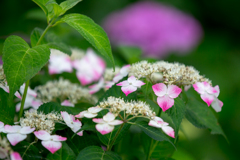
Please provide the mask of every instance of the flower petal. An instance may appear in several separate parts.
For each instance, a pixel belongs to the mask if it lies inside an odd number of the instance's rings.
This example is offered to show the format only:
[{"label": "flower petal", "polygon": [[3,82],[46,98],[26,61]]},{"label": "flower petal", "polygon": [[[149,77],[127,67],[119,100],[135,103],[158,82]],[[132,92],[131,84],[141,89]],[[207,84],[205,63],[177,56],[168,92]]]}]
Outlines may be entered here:
[{"label": "flower petal", "polygon": [[145,83],[139,80],[137,80],[133,83],[132,84],[137,87],[142,87],[140,86],[145,85]]},{"label": "flower petal", "polygon": [[17,152],[12,152],[10,156],[11,158],[11,160],[22,160],[22,159],[19,153]]},{"label": "flower petal", "polygon": [[159,103],[160,109],[161,107],[164,113],[167,109],[168,109],[172,107],[174,104],[174,99],[170,98],[170,97],[166,95],[162,97],[158,97],[157,99],[158,105]]},{"label": "flower petal", "polygon": [[123,123],[123,121],[119,120],[114,120],[112,121],[107,123],[110,125],[119,125]]},{"label": "flower petal", "polygon": [[207,94],[201,94],[201,97],[203,101],[207,103],[208,106],[210,106],[214,99],[214,96],[206,93]]},{"label": "flower petal", "polygon": [[214,96],[218,97],[220,92],[219,86],[217,85],[213,88],[218,92],[214,93]]},{"label": "flower petal", "polygon": [[77,135],[82,136],[83,136],[83,131],[81,131],[77,133]]},{"label": "flower petal", "polygon": [[21,126],[17,125],[9,126],[11,125],[5,125],[5,127],[4,128],[7,133],[13,133],[17,132],[21,130]]},{"label": "flower petal", "polygon": [[11,144],[12,145],[14,146],[18,143],[24,140],[25,138],[26,140],[27,135],[23,134],[25,135],[17,133],[16,133],[11,133],[7,134],[7,137],[9,141]]},{"label": "flower petal", "polygon": [[65,100],[60,104],[63,106],[75,107],[74,106],[74,104],[67,100]]},{"label": "flower petal", "polygon": [[101,118],[96,118],[92,119],[94,121],[92,122],[99,123],[107,123]]},{"label": "flower petal", "polygon": [[61,111],[61,114],[65,123],[71,123],[72,121],[71,117],[67,112],[63,111]]},{"label": "flower petal", "polygon": [[4,128],[4,123],[0,121],[0,128]]},{"label": "flower petal", "polygon": [[128,86],[129,84],[130,83],[126,80],[127,81],[123,81],[115,85],[120,86]]},{"label": "flower petal", "polygon": [[128,65],[123,66],[120,70],[120,74],[124,77],[127,76],[127,75],[129,72],[131,65],[130,64]]},{"label": "flower petal", "polygon": [[43,141],[41,142],[43,146],[47,149],[53,154],[62,147],[62,143],[61,142],[47,141]]},{"label": "flower petal", "polygon": [[105,87],[106,88],[108,89],[112,87],[115,83],[110,81],[107,81]]},{"label": "flower petal", "polygon": [[50,135],[47,131],[43,130],[39,130],[41,131],[35,131],[34,134],[38,139],[43,140],[48,140],[52,137]]},{"label": "flower petal", "polygon": [[120,81],[120,80],[124,78],[123,77],[119,72],[118,75],[117,73],[113,79],[113,82],[116,83]]},{"label": "flower petal", "polygon": [[167,135],[173,138],[175,138],[175,133],[172,127],[168,126],[163,126],[162,129]]},{"label": "flower petal", "polygon": [[92,118],[97,116],[97,113],[92,113],[86,112],[85,114],[84,112],[84,117],[88,118]]},{"label": "flower petal", "polygon": [[110,122],[114,120],[115,118],[114,114],[110,112],[108,112],[104,117],[103,115],[103,120],[107,122]]},{"label": "flower petal", "polygon": [[101,111],[102,109],[102,108],[95,106],[97,107],[92,107],[88,108],[88,112],[93,113],[97,113]]},{"label": "flower petal", "polygon": [[154,120],[150,120],[148,124],[150,126],[158,128],[159,128],[163,127],[155,121]]},{"label": "flower petal", "polygon": [[114,127],[115,126],[111,126],[106,123],[102,124],[97,124],[96,127],[97,131],[98,131],[103,135],[107,134],[113,131]]},{"label": "flower petal", "polygon": [[223,104],[223,102],[219,100],[216,98],[215,98],[213,102],[211,104],[212,108],[217,112],[220,112],[222,108]]},{"label": "flower petal", "polygon": [[182,89],[175,85],[169,85],[168,87],[167,94],[168,94],[170,98],[174,98],[178,97],[178,96],[182,91]]},{"label": "flower petal", "polygon": [[36,128],[32,128],[28,126],[29,127],[23,127],[20,131],[21,134],[28,134],[32,133],[35,129]]},{"label": "flower petal", "polygon": [[154,85],[153,84],[152,88],[155,94],[160,97],[164,96],[167,92],[167,86],[163,83],[158,83]]},{"label": "flower petal", "polygon": [[194,84],[193,83],[193,88],[200,94],[204,94],[205,92],[205,88],[203,84],[204,83],[198,82]]},{"label": "flower petal", "polygon": [[85,113],[89,112],[87,111],[83,111],[81,112],[77,115],[74,116],[78,118],[83,118]]},{"label": "flower petal", "polygon": [[66,141],[67,139],[68,138],[57,135],[52,135],[51,138],[53,141]]},{"label": "flower petal", "polygon": [[122,92],[123,91],[126,96],[129,96],[127,95],[137,90],[137,87],[130,85],[128,86],[121,87]]}]

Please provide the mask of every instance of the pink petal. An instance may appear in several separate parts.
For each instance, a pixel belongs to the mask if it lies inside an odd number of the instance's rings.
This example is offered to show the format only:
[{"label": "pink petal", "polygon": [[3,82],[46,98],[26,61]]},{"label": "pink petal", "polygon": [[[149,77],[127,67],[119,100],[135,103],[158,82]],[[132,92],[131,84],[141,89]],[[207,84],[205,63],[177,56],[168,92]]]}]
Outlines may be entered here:
[{"label": "pink petal", "polygon": [[31,103],[32,107],[37,110],[39,107],[40,106],[43,104],[40,100],[33,100]]},{"label": "pink petal", "polygon": [[154,85],[153,84],[152,88],[155,94],[160,97],[164,96],[167,92],[167,86],[163,83],[158,83]]},{"label": "pink petal", "polygon": [[103,124],[97,124],[96,127],[97,131],[98,131],[103,135],[107,134],[113,131],[114,127],[115,126],[111,126],[105,123]]},{"label": "pink petal", "polygon": [[105,121],[101,118],[96,118],[92,119],[94,121],[92,122],[99,123],[105,123]]},{"label": "pink petal", "polygon": [[107,123],[110,125],[119,125],[123,123],[123,121],[119,120],[114,120],[112,121]]},{"label": "pink petal", "polygon": [[21,126],[17,125],[9,126],[11,125],[5,125],[5,127],[4,128],[7,133],[13,133],[17,132],[21,130]]},{"label": "pink petal", "polygon": [[51,138],[53,141],[66,141],[67,139],[68,138],[57,135],[52,135]]},{"label": "pink petal", "polygon": [[60,104],[63,106],[75,107],[74,106],[74,104],[67,100],[65,100]]},{"label": "pink petal", "polygon": [[74,116],[78,118],[83,118],[85,113],[89,112],[87,111],[83,111],[81,112],[77,115]]},{"label": "pink petal", "polygon": [[11,160],[22,160],[22,159],[19,153],[17,152],[12,152],[10,156],[11,158]]},{"label": "pink petal", "polygon": [[140,87],[146,83],[141,82],[143,81],[138,80],[133,76],[129,77],[128,80],[129,84],[132,84],[133,86]]},{"label": "pink petal", "polygon": [[0,83],[0,88],[2,88],[5,92],[9,93],[9,86],[4,86],[1,84]]},{"label": "pink petal", "polygon": [[66,122],[64,123],[71,122],[71,118],[69,114],[65,111],[61,111],[61,116],[62,114],[63,120]]},{"label": "pink petal", "polygon": [[162,128],[163,132],[164,132],[169,136],[173,138],[175,138],[175,133],[172,127],[168,126],[163,126]]},{"label": "pink petal", "polygon": [[32,133],[35,129],[36,128],[24,127],[20,130],[21,135],[22,134],[28,134]]},{"label": "pink petal", "polygon": [[219,86],[217,85],[213,88],[218,92],[214,93],[214,96],[218,97],[220,92]]},{"label": "pink petal", "polygon": [[7,133],[7,138],[11,144],[12,145],[14,146],[18,143],[22,141],[27,138],[27,135],[23,134],[25,135],[17,133],[16,133],[9,133],[8,135]]},{"label": "pink petal", "polygon": [[137,87],[142,87],[140,86],[145,85],[145,83],[139,80],[137,80],[132,84]]},{"label": "pink petal", "polygon": [[137,90],[137,87],[130,85],[128,86],[121,87],[122,92],[123,91],[126,96],[129,96],[127,95]]},{"label": "pink petal", "polygon": [[113,82],[107,81],[105,87],[108,89],[112,87],[115,83]]},{"label": "pink petal", "polygon": [[223,102],[219,100],[216,98],[215,98],[213,102],[212,101],[211,105],[216,112],[220,112],[222,108],[223,104]]},{"label": "pink petal", "polygon": [[43,141],[41,142],[43,146],[47,149],[53,154],[62,147],[62,143],[61,142],[47,141]]},{"label": "pink petal", "polygon": [[75,73],[77,74],[77,77],[79,81],[80,81],[83,86],[89,84],[93,82],[93,78],[89,76],[82,74],[84,73],[79,72]]},{"label": "pink petal", "polygon": [[129,84],[130,83],[126,80],[127,81],[123,81],[115,85],[120,86],[128,86]]},{"label": "pink petal", "polygon": [[158,128],[161,128],[161,125],[156,122],[157,121],[151,120],[150,120],[148,124],[150,126]]},{"label": "pink petal", "polygon": [[160,109],[161,107],[164,113],[167,109],[168,109],[172,107],[174,104],[174,99],[170,98],[170,97],[166,95],[162,97],[158,97],[157,99],[158,105],[159,103]]},{"label": "pink petal", "polygon": [[110,122],[114,120],[115,118],[114,114],[110,112],[108,112],[104,117],[103,115],[103,120],[107,122]]},{"label": "pink petal", "polygon": [[34,133],[37,138],[41,140],[48,140],[52,137],[50,135],[47,131],[41,130],[39,131],[35,131]]},{"label": "pink petal", "polygon": [[14,95],[20,99],[22,99],[22,98],[19,92],[15,92],[15,94]]},{"label": "pink petal", "polygon": [[178,97],[178,96],[182,91],[182,89],[175,85],[169,85],[168,87],[167,94],[168,94],[170,98],[174,98]]},{"label": "pink petal", "polygon": [[193,84],[193,88],[200,94],[204,94],[205,93],[205,89],[204,85],[200,82],[196,82],[198,83]]},{"label": "pink petal", "polygon": [[77,135],[82,136],[83,136],[83,131],[81,131],[77,133]]},{"label": "pink petal", "polygon": [[[208,92],[206,93],[213,94],[219,94],[217,90],[213,87],[209,85],[209,86],[206,91]],[[219,88],[218,87],[218,89],[219,89]]]},{"label": "pink petal", "polygon": [[214,96],[206,93],[207,94],[201,94],[201,97],[203,101],[207,103],[208,106],[210,106],[214,99]]}]

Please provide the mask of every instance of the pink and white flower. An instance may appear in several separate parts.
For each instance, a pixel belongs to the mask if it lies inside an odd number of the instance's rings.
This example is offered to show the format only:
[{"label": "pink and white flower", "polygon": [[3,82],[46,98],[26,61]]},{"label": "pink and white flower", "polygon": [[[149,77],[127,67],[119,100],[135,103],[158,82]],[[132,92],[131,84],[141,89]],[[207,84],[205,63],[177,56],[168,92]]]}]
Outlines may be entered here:
[{"label": "pink and white flower", "polygon": [[117,86],[122,86],[121,89],[124,93],[127,97],[128,95],[129,94],[137,90],[138,87],[139,89],[142,85],[146,84],[145,83],[139,80],[138,80],[133,76],[129,77],[128,80],[124,81],[123,81],[117,84]]},{"label": "pink and white flower", "polygon": [[177,98],[180,93],[181,93],[182,89],[175,85],[169,85],[168,87],[163,83],[158,83],[152,86],[154,93],[158,96],[157,100],[158,104],[163,111],[164,112],[168,109],[172,107],[174,104],[174,98]]},{"label": "pink and white flower", "polygon": [[82,59],[73,61],[73,66],[77,71],[77,77],[83,86],[91,83],[94,81],[98,81],[104,72],[105,68],[105,62],[100,57],[96,55],[92,49],[88,49],[85,56]]},{"label": "pink and white flower", "polygon": [[4,124],[4,123],[0,121],[0,134],[1,132],[5,133]]},{"label": "pink and white flower", "polygon": [[22,160],[22,159],[19,153],[17,152],[13,152],[10,154],[11,160]]},{"label": "pink and white flower", "polygon": [[72,67],[72,63],[70,57],[66,54],[60,51],[55,49],[51,49],[51,53],[49,61],[49,74],[57,74],[65,72],[71,72],[73,71]]},{"label": "pink and white flower", "polygon": [[27,134],[33,133],[32,132],[36,129],[34,128],[26,127],[22,127],[18,125],[12,125],[14,126],[7,125],[6,124],[4,128],[6,133],[7,133],[7,137],[10,143],[14,146],[18,143],[22,141],[27,138]]},{"label": "pink and white flower", "polygon": [[49,150],[52,154],[54,153],[62,147],[62,145],[61,141],[66,141],[67,139],[68,138],[57,135],[50,135],[47,131],[41,130],[39,131],[35,131],[34,133],[37,138],[43,141],[41,142],[44,147]]},{"label": "pink and white flower", "polygon": [[148,125],[151,126],[158,128],[161,128],[163,131],[164,132],[169,136],[173,138],[175,138],[175,133],[172,127],[168,126],[169,124],[165,122],[159,117],[157,117],[155,116],[153,120],[150,120]]},{"label": "pink and white flower", "polygon": [[130,65],[126,65],[121,68],[119,73],[113,78],[113,82],[117,83],[118,81],[119,83],[119,79],[120,80],[128,75],[129,71],[131,66]]},{"label": "pink and white flower", "polygon": [[60,104],[63,106],[74,107],[74,104],[67,100],[65,100]]},{"label": "pink and white flower", "polygon": [[115,125],[119,125],[123,123],[123,121],[119,120],[115,120],[115,118],[114,114],[113,114],[110,112],[109,112],[104,116],[102,117],[104,118],[95,118],[92,120],[96,123],[99,123],[96,126],[97,131],[98,131],[103,135],[107,134],[113,131]]},{"label": "pink and white flower", "polygon": [[[9,93],[10,92],[9,89],[9,85],[8,87],[7,83],[4,85],[0,83],[0,88],[2,88],[5,92]],[[19,92],[18,91],[14,93],[16,94],[14,94],[17,98],[22,99],[22,98]]]},{"label": "pink and white flower", "polygon": [[97,84],[96,84],[89,86],[90,90],[90,92],[89,90],[90,94],[93,94],[97,92],[102,88],[104,88],[104,78],[102,77]]},{"label": "pink and white flower", "polygon": [[105,88],[108,89],[112,87],[115,83],[116,82],[110,81],[106,81],[106,83]]},{"label": "pink and white flower", "polygon": [[193,85],[194,89],[200,94],[203,101],[207,103],[208,106],[212,105],[213,109],[217,112],[220,112],[223,105],[223,103],[216,97],[218,97],[220,92],[219,87],[218,85],[214,87],[213,87],[207,82],[198,82],[194,84]]},{"label": "pink and white flower", "polygon": [[[68,127],[70,127],[73,132],[75,133],[79,130],[81,129],[82,123],[72,115],[71,115],[64,111],[65,112],[61,112],[61,114],[65,123],[66,123]],[[81,131],[77,133],[80,137],[81,136],[83,135],[83,131]]]},{"label": "pink and white flower", "polygon": [[81,118],[85,117],[88,118],[92,118],[97,116],[98,115],[98,111],[99,113],[102,109],[102,108],[95,106],[97,107],[92,107],[88,108],[88,110],[80,112],[79,114],[74,117]]}]

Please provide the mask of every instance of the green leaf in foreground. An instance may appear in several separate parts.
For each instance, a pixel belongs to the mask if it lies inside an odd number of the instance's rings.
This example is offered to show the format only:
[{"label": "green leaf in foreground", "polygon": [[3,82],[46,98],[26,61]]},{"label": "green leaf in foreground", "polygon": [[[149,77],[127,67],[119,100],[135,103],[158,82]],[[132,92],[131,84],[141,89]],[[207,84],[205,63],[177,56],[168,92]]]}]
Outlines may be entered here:
[{"label": "green leaf in foreground", "polygon": [[9,94],[6,92],[1,88],[0,89],[0,121],[4,123],[4,124],[8,124],[12,125],[13,123],[15,111],[15,106],[11,103],[10,105],[10,101],[8,101]]},{"label": "green leaf in foreground", "polygon": [[68,10],[75,6],[75,5],[81,1],[83,0],[67,0],[63,2],[59,5],[61,6],[63,11],[62,14],[63,14]]},{"label": "green leaf in foreground", "polygon": [[192,96],[191,97],[189,96],[187,105],[186,114],[186,118],[195,126],[201,128],[207,128],[211,129],[211,133],[214,134],[220,134],[224,136],[226,139],[226,137],[214,114],[213,113],[210,108],[208,108],[206,104],[203,102],[201,102],[196,99]]},{"label": "green leaf in foreground", "polygon": [[100,147],[95,146],[91,146],[89,147],[88,147],[82,150],[77,157],[77,159],[75,160],[121,160],[121,157],[115,153],[110,151],[105,151]]},{"label": "green leaf in foreground", "polygon": [[54,154],[50,153],[47,155],[47,159],[50,160],[71,160],[76,159],[76,156],[72,149],[68,146],[66,142],[62,142],[62,147],[56,152]]},{"label": "green leaf in foreground", "polygon": [[109,59],[113,66],[114,69],[115,67],[115,65],[113,57],[109,40],[104,30],[91,19],[86,16],[79,14],[67,14],[69,15],[65,15],[61,20],[61,21],[65,22],[69,25],[75,29],[89,42],[103,55],[107,58]]},{"label": "green leaf in foreground", "polygon": [[22,84],[33,77],[34,75],[38,73],[43,66],[48,62],[50,54],[50,52],[49,48],[45,45],[41,45],[30,48],[28,44],[20,37],[16,36],[10,36],[5,40],[3,50],[3,66],[7,81],[10,88],[10,96],[13,96],[15,92],[19,89]]},{"label": "green leaf in foreground", "polygon": [[178,135],[179,128],[183,118],[184,118],[186,107],[186,106],[182,100],[178,97],[174,99],[174,106],[173,106],[165,112],[171,117],[171,118],[174,124],[175,137],[179,136]]}]

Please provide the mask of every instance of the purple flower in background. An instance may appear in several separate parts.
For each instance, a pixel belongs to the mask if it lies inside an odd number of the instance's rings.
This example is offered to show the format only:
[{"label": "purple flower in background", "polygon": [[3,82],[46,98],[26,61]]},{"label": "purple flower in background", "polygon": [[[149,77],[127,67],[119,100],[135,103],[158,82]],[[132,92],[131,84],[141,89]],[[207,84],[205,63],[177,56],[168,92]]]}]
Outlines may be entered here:
[{"label": "purple flower in background", "polygon": [[181,54],[185,54],[193,49],[197,45],[200,40],[202,36],[202,30],[200,24],[192,17],[172,7],[163,5],[159,3],[153,2],[148,2],[140,2],[128,7],[122,11],[116,12],[111,15],[107,17],[104,23],[104,27],[110,38],[111,42],[115,45],[131,45],[140,47],[143,51],[146,56],[156,57],[160,58],[166,55],[171,52],[176,52]]}]

